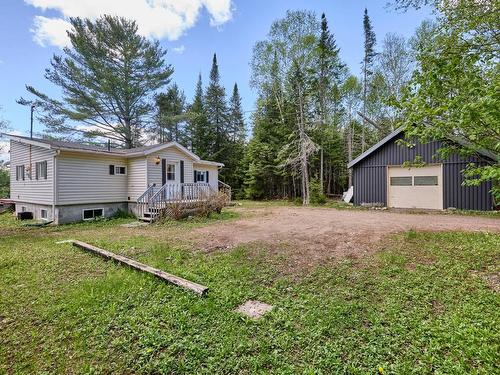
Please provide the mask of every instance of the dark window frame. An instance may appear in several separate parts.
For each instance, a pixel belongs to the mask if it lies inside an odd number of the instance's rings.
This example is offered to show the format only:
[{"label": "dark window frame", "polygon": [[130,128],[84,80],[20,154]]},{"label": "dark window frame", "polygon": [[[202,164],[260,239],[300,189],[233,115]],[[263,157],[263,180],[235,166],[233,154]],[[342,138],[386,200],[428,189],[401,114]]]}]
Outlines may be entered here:
[{"label": "dark window frame", "polygon": [[[390,186],[413,186],[413,177],[411,176],[391,176],[390,179]],[[396,181],[409,181],[409,185],[408,183],[396,183]]]},{"label": "dark window frame", "polygon": [[48,165],[47,161],[43,161],[39,162],[36,162],[35,165],[35,176],[36,180],[43,179],[47,180],[47,171]]},{"label": "dark window frame", "polygon": [[[83,209],[82,212],[82,219],[85,221],[92,220],[100,217],[104,217],[104,209],[102,208],[93,208],[89,209]],[[85,214],[88,213],[91,212],[93,216],[89,216]],[[96,212],[100,212],[99,211],[101,212],[99,216],[98,214],[96,217]]]},{"label": "dark window frame", "polygon": [[[169,181],[175,181],[176,179],[176,164],[172,163],[167,163],[166,166],[166,180]],[[171,169],[172,167],[173,169],[173,170]]]},{"label": "dark window frame", "polygon": [[[20,180],[24,181],[25,180],[26,170],[24,163],[23,165],[17,165],[16,168],[16,181],[20,181]],[[22,171],[20,174],[20,170]],[[22,176],[19,175],[22,174]]]},{"label": "dark window frame", "polygon": [[[435,176],[414,176],[414,186],[439,186],[439,179],[437,175],[433,175]],[[424,179],[432,179],[432,183],[426,183],[426,180],[422,180]]]}]

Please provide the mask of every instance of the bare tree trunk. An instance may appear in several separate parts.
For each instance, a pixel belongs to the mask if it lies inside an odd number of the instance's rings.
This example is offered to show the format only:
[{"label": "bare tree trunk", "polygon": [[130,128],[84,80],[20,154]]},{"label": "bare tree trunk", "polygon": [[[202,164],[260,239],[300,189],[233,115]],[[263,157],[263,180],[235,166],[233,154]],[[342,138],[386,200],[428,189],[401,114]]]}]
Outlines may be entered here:
[{"label": "bare tree trunk", "polygon": [[299,117],[298,126],[299,130],[300,152],[300,166],[302,181],[303,205],[309,205],[310,201],[309,190],[308,159],[307,146],[307,139],[305,131],[305,125],[303,107],[303,101],[302,92],[299,91]]}]

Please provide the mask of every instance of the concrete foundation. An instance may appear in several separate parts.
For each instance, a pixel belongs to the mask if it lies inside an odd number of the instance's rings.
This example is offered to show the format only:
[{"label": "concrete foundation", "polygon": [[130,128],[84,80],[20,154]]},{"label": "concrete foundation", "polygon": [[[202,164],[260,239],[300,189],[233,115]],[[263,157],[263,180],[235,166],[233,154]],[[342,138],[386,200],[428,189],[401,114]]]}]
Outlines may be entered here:
[{"label": "concrete foundation", "polygon": [[[54,220],[52,207],[51,205],[47,205],[28,203],[20,202],[15,204],[15,209],[16,217],[19,212],[32,212],[34,220],[43,220],[52,221]],[[46,210],[46,220],[42,216],[42,210]]]},{"label": "concrete foundation", "polygon": [[110,217],[120,210],[127,212],[128,210],[128,202],[84,204],[75,205],[55,206],[55,212],[53,213],[52,206],[37,204],[20,202],[16,202],[15,206],[16,214],[23,211],[32,212],[35,220],[43,220],[42,215],[42,210],[46,210],[47,214],[47,220],[52,221],[56,224],[64,224],[84,221],[83,220],[83,211],[89,209],[103,209],[103,217]]}]

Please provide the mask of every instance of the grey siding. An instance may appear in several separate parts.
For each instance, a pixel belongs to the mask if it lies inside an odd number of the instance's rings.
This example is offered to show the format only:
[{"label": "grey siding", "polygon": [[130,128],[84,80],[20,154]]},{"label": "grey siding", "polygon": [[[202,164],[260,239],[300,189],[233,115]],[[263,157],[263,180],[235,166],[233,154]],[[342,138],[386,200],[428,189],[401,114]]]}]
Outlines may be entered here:
[{"label": "grey siding", "polygon": [[393,140],[382,146],[353,167],[354,203],[358,205],[365,203],[380,203],[387,204],[387,178],[386,173],[388,165],[401,165],[406,161],[413,162],[418,155],[427,163],[443,163],[443,198],[444,208],[453,207],[460,209],[477,210],[492,210],[494,203],[490,191],[492,187],[491,183],[485,183],[476,187],[466,187],[461,185],[464,179],[461,171],[466,167],[467,163],[474,162],[481,166],[483,162],[474,157],[462,158],[458,155],[453,155],[443,161],[437,154],[437,150],[441,147],[441,141],[434,141],[424,144],[416,142],[415,147],[411,148],[399,145],[395,142],[405,136],[401,134]]},{"label": "grey siding", "polygon": [[145,156],[131,159],[128,160],[128,186],[127,190],[130,201],[135,201],[144,193],[147,188],[147,160]]},{"label": "grey siding", "polygon": [[180,160],[184,161],[184,183],[193,183],[193,161],[190,156],[177,149],[174,147],[170,147],[159,152],[148,156],[147,161],[147,182],[148,186],[154,183],[158,186],[162,185],[161,163],[157,165],[154,161],[158,155],[162,159],[166,159],[167,163],[172,163],[176,164],[176,183],[180,183]]},{"label": "grey siding", "polygon": [[57,158],[57,174],[56,178],[57,188],[57,205],[96,203],[127,202],[127,190],[128,175],[109,175],[109,165],[124,166],[128,165],[127,159],[118,157],[104,157],[100,155],[76,153],[62,152]]},{"label": "grey siding", "polygon": [[[53,164],[55,152],[45,148],[33,145],[31,146],[17,141],[11,140],[10,145],[10,169],[11,181],[10,185],[11,189],[10,196],[12,200],[28,203],[35,203],[49,205],[53,204],[53,185],[54,171]],[[47,161],[47,179],[41,179],[37,180],[35,177],[35,168],[36,162],[42,162]],[[16,180],[16,166],[24,165],[26,170],[25,179]],[[31,179],[29,172],[29,167],[31,167]]]}]

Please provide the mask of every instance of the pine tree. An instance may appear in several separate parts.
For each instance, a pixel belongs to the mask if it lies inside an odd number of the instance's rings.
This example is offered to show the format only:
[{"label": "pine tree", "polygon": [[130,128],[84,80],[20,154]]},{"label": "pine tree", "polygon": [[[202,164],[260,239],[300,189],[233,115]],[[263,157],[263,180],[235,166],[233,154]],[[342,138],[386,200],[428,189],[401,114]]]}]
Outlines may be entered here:
[{"label": "pine tree", "polygon": [[[242,106],[237,84],[235,82],[229,104],[229,113],[228,120],[229,124],[228,129],[228,140],[229,146],[227,151],[228,155],[227,159],[228,163],[222,172],[225,179],[225,182],[232,186],[235,193],[240,193],[243,185],[244,177],[244,166],[245,140],[246,134]],[[237,195],[241,196],[244,194],[239,194]]]},{"label": "pine tree", "polygon": [[346,75],[346,67],[341,61],[339,55],[340,49],[336,46],[336,42],[332,33],[330,32],[325,14],[323,13],[321,17],[321,31],[318,44],[318,64],[317,75],[315,79],[315,94],[317,98],[317,111],[319,115],[319,128],[316,134],[317,142],[321,145],[320,156],[320,170],[319,174],[320,178],[320,188],[322,193],[324,190],[324,165],[329,163],[324,161],[325,141],[325,136],[327,132],[327,125],[332,124],[337,125],[339,122],[341,106],[341,91],[339,88]]},{"label": "pine tree", "polygon": [[[63,48],[64,56],[54,55],[50,68],[46,70],[45,77],[62,91],[62,100],[53,99],[31,86],[27,86],[27,91],[37,98],[32,102],[42,114],[39,119],[46,127],[49,132],[59,135],[72,135],[76,132],[86,137],[102,136],[119,143],[126,148],[131,148],[141,143],[141,136],[154,112],[154,93],[168,84],[173,70],[164,60],[166,52],[157,41],[151,41],[139,34],[136,22],[122,18],[106,15],[94,20],[75,18],[70,19],[71,29],[68,33],[72,48]],[[77,128],[78,123],[88,125],[89,130],[82,130]]]},{"label": "pine tree", "polygon": [[[373,62],[376,55],[375,49],[376,37],[366,8],[365,8],[363,21],[364,35],[364,58],[362,63],[363,67],[363,106],[362,111],[365,118],[367,117],[367,103],[370,87],[370,77],[373,73]],[[362,152],[366,149],[366,120],[363,118],[363,123],[361,139]]]},{"label": "pine tree", "polygon": [[209,126],[206,115],[205,109],[204,98],[201,73],[199,74],[194,96],[193,101],[188,110],[188,127],[190,135],[190,145],[193,152],[202,158],[209,158],[211,149],[211,146],[209,130]]},{"label": "pine tree", "polygon": [[209,127],[209,133],[211,136],[211,144],[209,150],[209,157],[214,160],[223,161],[226,150],[226,137],[228,126],[228,111],[227,107],[225,89],[220,83],[220,76],[216,54],[214,54],[210,75],[209,85],[208,86],[205,93],[205,112]]},{"label": "pine tree", "polygon": [[233,89],[232,95],[230,99],[229,114],[229,130],[230,138],[231,142],[238,143],[244,143],[246,132],[241,102],[241,98],[239,92],[237,84],[235,82]]},{"label": "pine tree", "polygon": [[156,132],[159,142],[174,141],[184,143],[188,137],[187,130],[185,126],[186,115],[185,110],[186,105],[184,93],[175,83],[169,87],[166,93],[160,93],[156,98],[156,103],[158,110],[156,121]]}]

